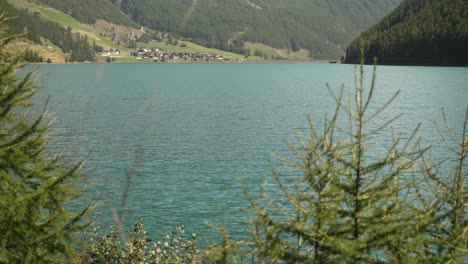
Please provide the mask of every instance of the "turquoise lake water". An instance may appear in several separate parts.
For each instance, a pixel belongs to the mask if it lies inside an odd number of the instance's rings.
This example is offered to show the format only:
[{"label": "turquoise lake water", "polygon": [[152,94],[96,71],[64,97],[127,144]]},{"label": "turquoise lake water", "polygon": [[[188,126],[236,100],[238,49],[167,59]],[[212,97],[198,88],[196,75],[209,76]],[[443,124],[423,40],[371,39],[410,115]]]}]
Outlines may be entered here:
[{"label": "turquoise lake water", "polygon": [[[49,110],[56,116],[50,148],[52,152],[64,151],[66,160],[73,162],[85,159],[85,203],[99,202],[100,206],[92,216],[96,223],[104,227],[113,223],[112,212],[113,208],[123,217],[125,225],[129,227],[142,216],[154,240],[169,233],[176,224],[184,224],[188,232],[196,232],[201,238],[216,239],[215,232],[206,226],[205,221],[218,226],[222,222],[224,209],[226,216],[226,224],[235,236],[241,238],[246,234],[249,208],[235,175],[241,175],[251,193],[255,194],[265,179],[270,179],[271,174],[267,160],[275,153],[285,157],[292,156],[284,142],[295,143],[299,131],[306,132],[308,114],[320,125],[324,115],[335,107],[326,87],[327,81],[335,92],[343,84],[347,93],[354,89],[354,66],[305,63],[270,63],[208,64],[119,64],[41,65],[39,70],[43,84],[39,93],[50,96]],[[435,157],[447,157],[448,153],[434,127],[434,121],[441,121],[441,107],[445,109],[448,120],[456,132],[460,132],[468,101],[468,68],[408,67],[379,66],[377,72],[377,86],[373,108],[387,100],[398,90],[402,91],[396,100],[384,114],[383,118],[404,114],[391,126],[405,137],[421,122],[421,129],[418,134],[426,145],[433,145]],[[381,145],[390,141],[390,133],[380,133],[376,141]],[[295,173],[275,161],[277,167],[290,177]]]}]

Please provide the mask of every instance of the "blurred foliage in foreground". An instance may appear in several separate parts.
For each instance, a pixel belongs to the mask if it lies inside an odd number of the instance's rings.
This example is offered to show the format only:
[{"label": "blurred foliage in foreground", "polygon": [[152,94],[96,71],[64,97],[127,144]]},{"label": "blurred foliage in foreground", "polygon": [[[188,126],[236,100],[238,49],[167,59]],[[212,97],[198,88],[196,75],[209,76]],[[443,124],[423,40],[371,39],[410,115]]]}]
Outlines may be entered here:
[{"label": "blurred foliage in foreground", "polygon": [[64,165],[59,154],[53,156],[45,154],[45,149],[47,142],[50,119],[45,109],[37,113],[32,108],[32,98],[36,95],[37,87],[32,80],[33,73],[29,72],[18,77],[17,73],[23,68],[20,62],[21,56],[8,57],[4,53],[4,46],[14,38],[6,33],[6,29],[2,26],[6,20],[5,16],[0,15],[0,263],[41,263],[70,262],[79,258],[75,247],[79,241],[76,236],[77,232],[86,228],[87,224],[80,221],[83,215],[88,211],[89,207],[76,213],[67,210],[66,204],[71,200],[81,197],[81,189],[75,186],[75,179],[80,176],[79,172],[82,162],[71,166]]}]

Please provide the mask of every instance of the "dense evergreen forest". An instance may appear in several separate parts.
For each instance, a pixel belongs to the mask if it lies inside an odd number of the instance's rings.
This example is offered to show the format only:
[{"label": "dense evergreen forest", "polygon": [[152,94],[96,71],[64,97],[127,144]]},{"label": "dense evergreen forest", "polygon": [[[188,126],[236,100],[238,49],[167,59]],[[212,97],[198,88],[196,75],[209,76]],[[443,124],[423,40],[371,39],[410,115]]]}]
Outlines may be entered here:
[{"label": "dense evergreen forest", "polygon": [[[17,10],[6,0],[0,0],[0,10],[5,13],[6,16],[13,19],[6,21],[10,34],[25,34],[25,37],[38,44],[43,44],[44,40],[47,40],[60,48],[64,53],[69,54],[68,59],[71,62],[93,61],[95,57],[94,47],[90,45],[87,36],[83,36],[78,33],[73,33],[71,28],[65,28],[54,22],[44,20],[40,18],[40,15],[35,15],[30,13],[26,10]],[[27,51],[24,56],[24,59],[31,62],[42,62],[44,58],[40,58],[37,53]]]},{"label": "dense evergreen forest", "polygon": [[70,15],[80,22],[88,24],[95,24],[96,19],[102,19],[112,23],[136,28],[139,26],[135,23],[127,16],[114,4],[110,1],[106,0],[81,0],[77,1],[69,0],[36,0],[52,7]]},{"label": "dense evergreen forest", "polygon": [[365,55],[365,63],[372,63],[374,57],[378,57],[378,64],[411,65],[468,65],[468,0],[406,0],[395,10],[376,25],[356,39],[348,48],[346,54],[346,63],[359,63],[360,57],[360,46],[362,42]]},{"label": "dense evergreen forest", "polygon": [[191,39],[195,42],[205,46],[238,52],[245,41],[258,42],[277,48],[287,48],[295,52],[301,48],[310,50],[313,58],[325,58],[336,57],[342,54],[345,46],[360,32],[376,22],[395,7],[400,0],[358,0],[354,1],[336,0],[327,1],[317,0],[292,0],[288,1],[274,0],[197,0],[122,0],[120,4],[121,9],[132,17],[136,22],[154,29],[168,32]]}]

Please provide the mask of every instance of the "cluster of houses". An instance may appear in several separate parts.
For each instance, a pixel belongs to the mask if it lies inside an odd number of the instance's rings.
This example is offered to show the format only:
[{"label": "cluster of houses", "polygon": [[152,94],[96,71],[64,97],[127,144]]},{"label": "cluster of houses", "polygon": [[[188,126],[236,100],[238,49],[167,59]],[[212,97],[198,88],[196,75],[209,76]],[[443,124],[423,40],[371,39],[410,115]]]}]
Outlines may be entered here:
[{"label": "cluster of houses", "polygon": [[171,53],[165,52],[157,48],[151,48],[149,49],[142,49],[136,50],[130,53],[130,56],[136,57],[138,59],[160,60],[162,61],[170,59],[171,60],[190,60],[197,61],[201,60],[208,61],[214,60],[215,61],[226,61],[230,59],[224,57],[224,56],[219,54],[201,53],[174,52]]},{"label": "cluster of houses", "polygon": [[112,49],[112,48],[108,50],[105,50],[99,53],[101,57],[102,56],[113,56],[120,55],[120,50],[118,49]]},{"label": "cluster of houses", "polygon": [[[168,60],[181,60],[204,61],[229,61],[229,58],[224,58],[224,56],[219,54],[205,53],[195,53],[179,52],[175,52],[169,53],[157,48],[142,48],[132,51],[129,55],[138,59],[157,60],[163,61]],[[99,53],[100,56],[110,57],[115,56],[119,56],[121,53],[119,49],[112,49],[105,50]]]}]

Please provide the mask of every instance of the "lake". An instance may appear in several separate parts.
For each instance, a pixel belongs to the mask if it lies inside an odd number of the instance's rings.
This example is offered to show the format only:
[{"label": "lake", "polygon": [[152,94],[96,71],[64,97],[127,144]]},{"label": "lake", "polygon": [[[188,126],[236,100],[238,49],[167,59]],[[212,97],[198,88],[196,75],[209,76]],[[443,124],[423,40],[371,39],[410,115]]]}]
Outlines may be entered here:
[{"label": "lake", "polygon": [[[306,63],[251,63],[227,64],[206,63],[202,64],[106,64],[40,65],[42,86],[39,94],[50,96],[49,109],[57,119],[54,124],[50,152],[64,151],[66,161],[75,162],[86,158],[84,169],[85,203],[99,202],[99,206],[91,218],[104,228],[113,223],[112,209],[125,217],[124,222],[129,229],[135,221],[143,217],[151,235],[156,240],[173,229],[177,225],[185,225],[187,230],[209,240],[216,239],[215,232],[206,226],[205,222],[220,226],[225,211],[226,224],[235,236],[241,238],[246,234],[249,208],[238,182],[236,174],[243,178],[250,193],[255,194],[265,179],[272,179],[268,162],[274,152],[286,157],[292,155],[284,142],[296,143],[298,131],[307,132],[307,114],[320,125],[325,114],[334,108],[333,100],[326,87],[327,81],[335,92],[343,84],[347,93],[354,89],[354,66]],[[440,121],[443,106],[450,123],[456,132],[460,132],[468,100],[468,68],[414,67],[379,66],[377,72],[377,85],[374,108],[388,99],[399,89],[401,94],[382,117],[387,118],[400,113],[405,114],[391,126],[406,136],[421,122],[420,134],[425,145],[433,145],[435,157],[448,155],[434,127],[434,121]],[[281,170],[293,177],[295,173],[278,162],[273,163]],[[381,134],[378,139],[381,143],[389,142],[390,134]],[[367,74],[372,68],[366,67]]]}]

